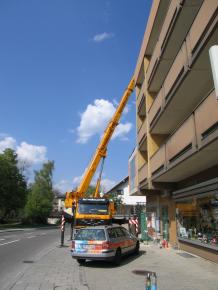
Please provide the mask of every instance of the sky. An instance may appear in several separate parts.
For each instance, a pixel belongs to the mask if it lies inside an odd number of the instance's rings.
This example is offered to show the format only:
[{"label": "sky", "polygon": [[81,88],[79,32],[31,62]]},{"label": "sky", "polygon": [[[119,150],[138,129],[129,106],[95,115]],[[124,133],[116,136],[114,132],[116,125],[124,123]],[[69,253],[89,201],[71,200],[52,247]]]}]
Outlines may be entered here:
[{"label": "sky", "polygon": [[[134,72],[136,65],[151,5],[151,0],[76,0],[0,0],[0,154],[7,148],[12,148],[17,154],[20,166],[25,168],[25,175],[28,182],[32,182],[34,175],[34,170],[39,170],[46,161],[53,160],[55,165],[53,176],[53,186],[62,193],[77,187],[99,143],[103,133],[117,106]],[[135,92],[130,98],[112,138],[109,143],[103,172],[102,181],[103,188],[107,191],[128,175],[128,159],[136,145],[136,127]],[[92,182],[98,177],[98,168]]]}]

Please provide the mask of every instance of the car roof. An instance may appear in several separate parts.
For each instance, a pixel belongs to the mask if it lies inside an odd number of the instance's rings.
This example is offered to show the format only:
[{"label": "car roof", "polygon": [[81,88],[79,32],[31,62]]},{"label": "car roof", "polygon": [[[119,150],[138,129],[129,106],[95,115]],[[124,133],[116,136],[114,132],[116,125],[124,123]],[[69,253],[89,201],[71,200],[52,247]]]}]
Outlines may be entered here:
[{"label": "car roof", "polygon": [[86,227],[82,228],[81,229],[81,230],[86,229],[104,229],[113,228],[122,227],[122,226],[114,224],[112,225],[105,225],[91,226]]}]

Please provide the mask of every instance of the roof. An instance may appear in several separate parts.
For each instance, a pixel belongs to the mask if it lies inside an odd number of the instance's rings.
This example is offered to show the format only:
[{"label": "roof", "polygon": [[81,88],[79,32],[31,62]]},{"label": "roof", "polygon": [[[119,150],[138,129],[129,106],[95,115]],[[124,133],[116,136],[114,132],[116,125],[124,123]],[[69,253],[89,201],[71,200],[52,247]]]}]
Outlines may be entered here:
[{"label": "roof", "polygon": [[128,176],[123,179],[113,187],[109,190],[106,192],[106,194],[114,190],[118,187],[124,183],[128,182],[129,178],[129,176]]}]

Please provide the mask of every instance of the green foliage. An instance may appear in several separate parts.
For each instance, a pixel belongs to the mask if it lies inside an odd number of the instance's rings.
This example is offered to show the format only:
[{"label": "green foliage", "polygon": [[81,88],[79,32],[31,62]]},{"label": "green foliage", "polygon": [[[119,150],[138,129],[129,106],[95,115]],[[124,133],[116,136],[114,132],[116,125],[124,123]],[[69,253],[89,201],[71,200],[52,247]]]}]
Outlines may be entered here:
[{"label": "green foliage", "polygon": [[9,219],[16,218],[24,207],[26,201],[27,189],[27,185],[24,177],[20,171],[18,167],[17,155],[14,150],[10,149],[6,149],[0,156],[0,219],[3,223]]},{"label": "green foliage", "polygon": [[40,171],[35,171],[35,177],[34,182],[31,186],[29,191],[27,203],[25,209],[25,221],[31,223],[46,223],[49,215],[52,209],[53,200],[52,179],[52,175],[54,167],[54,161],[49,161],[45,163]]},{"label": "green foliage", "polygon": [[93,197],[93,195],[95,192],[95,186],[91,185],[90,185],[87,190],[85,194],[85,196],[86,198]]},{"label": "green foliage", "polygon": [[115,209],[119,208],[122,204],[123,200],[122,201],[122,196],[118,196],[116,192],[111,192],[104,197],[106,197],[110,199],[110,200],[114,202],[115,208]]}]

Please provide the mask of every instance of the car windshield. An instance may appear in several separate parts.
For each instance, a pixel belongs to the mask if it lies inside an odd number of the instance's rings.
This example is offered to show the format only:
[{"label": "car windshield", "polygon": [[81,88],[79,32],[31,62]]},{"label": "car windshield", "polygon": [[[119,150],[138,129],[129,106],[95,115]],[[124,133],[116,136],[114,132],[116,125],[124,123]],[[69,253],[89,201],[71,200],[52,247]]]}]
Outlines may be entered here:
[{"label": "car windshield", "polygon": [[90,203],[85,204],[83,203],[79,203],[78,208],[78,212],[81,214],[95,214],[104,215],[108,214],[108,204],[106,204],[100,203],[102,204]]},{"label": "car windshield", "polygon": [[82,229],[76,234],[75,239],[76,240],[91,240],[104,241],[106,239],[105,234],[105,233],[104,229]]}]

